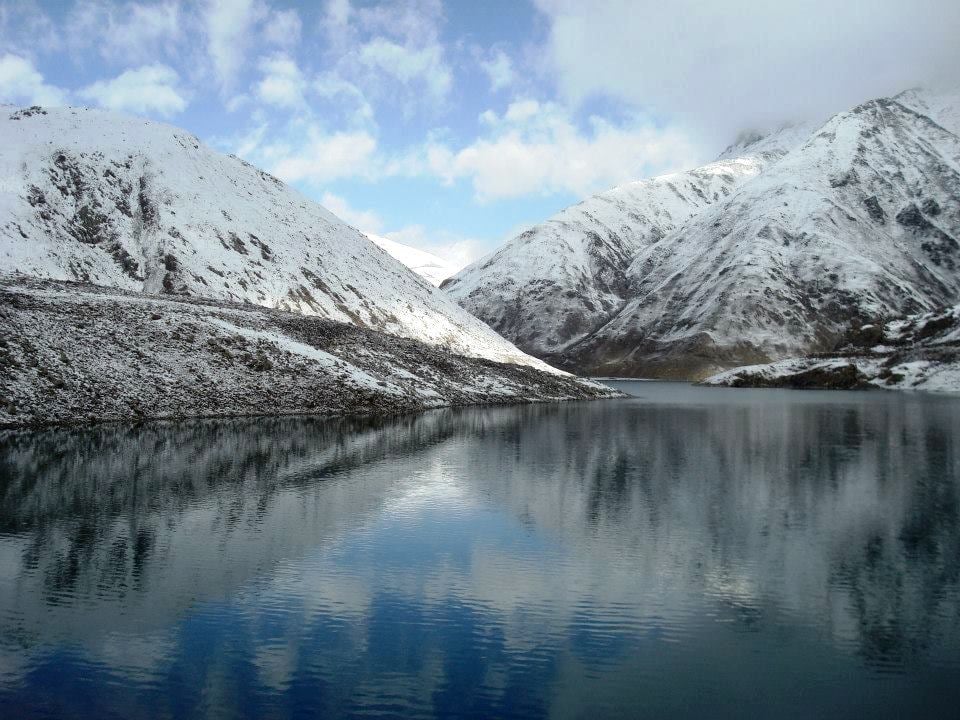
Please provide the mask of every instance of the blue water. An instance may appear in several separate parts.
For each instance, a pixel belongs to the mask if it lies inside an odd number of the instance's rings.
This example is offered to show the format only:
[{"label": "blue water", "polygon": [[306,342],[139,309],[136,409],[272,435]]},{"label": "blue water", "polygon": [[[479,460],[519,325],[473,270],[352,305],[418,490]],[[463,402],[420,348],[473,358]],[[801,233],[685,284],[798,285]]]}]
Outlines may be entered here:
[{"label": "blue water", "polygon": [[186,422],[0,434],[0,714],[3,718],[588,717],[955,717],[960,703],[960,401],[942,397],[887,393],[833,393],[703,389],[671,383],[626,383],[632,399],[569,404],[441,411],[382,421],[289,419]]}]

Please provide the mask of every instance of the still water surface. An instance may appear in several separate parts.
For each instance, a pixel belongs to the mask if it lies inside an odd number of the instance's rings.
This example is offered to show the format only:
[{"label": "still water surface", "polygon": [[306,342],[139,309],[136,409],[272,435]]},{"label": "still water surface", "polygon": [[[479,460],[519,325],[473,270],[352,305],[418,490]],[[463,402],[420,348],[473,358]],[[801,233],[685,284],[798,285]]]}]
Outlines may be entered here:
[{"label": "still water surface", "polygon": [[630,383],[633,399],[558,405],[440,411],[385,421],[235,420],[0,434],[0,714],[5,718],[378,717],[956,717],[960,696],[960,402],[949,398],[889,393],[835,393],[701,389],[669,383]]}]

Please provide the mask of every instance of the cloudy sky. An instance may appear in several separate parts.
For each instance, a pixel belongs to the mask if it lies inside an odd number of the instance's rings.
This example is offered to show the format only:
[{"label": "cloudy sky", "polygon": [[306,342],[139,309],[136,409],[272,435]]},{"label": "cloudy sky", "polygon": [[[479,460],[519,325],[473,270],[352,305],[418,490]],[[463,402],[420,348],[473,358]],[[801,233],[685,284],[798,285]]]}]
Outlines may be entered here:
[{"label": "cloudy sky", "polygon": [[167,121],[280,176],[354,225],[464,262],[488,251],[513,234],[587,195],[618,183],[693,166],[713,159],[741,130],[774,126],[787,120],[823,117],[863,100],[923,83],[957,83],[960,64],[960,3],[955,0],[567,0],[310,0],[241,0],[109,2],[102,0],[1,0],[0,5],[0,103],[95,105]]}]

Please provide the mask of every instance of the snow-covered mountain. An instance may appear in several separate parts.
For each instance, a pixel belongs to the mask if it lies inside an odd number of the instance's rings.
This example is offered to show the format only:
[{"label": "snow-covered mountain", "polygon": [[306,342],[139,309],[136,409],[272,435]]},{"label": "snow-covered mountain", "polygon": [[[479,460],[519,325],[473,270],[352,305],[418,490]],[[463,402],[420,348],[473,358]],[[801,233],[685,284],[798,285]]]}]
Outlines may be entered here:
[{"label": "snow-covered mountain", "polygon": [[830,349],[855,319],[898,316],[943,307],[960,297],[960,139],[930,119],[890,99],[871,101],[834,117],[803,144],[725,200],[704,211],[661,242],[639,252],[627,272],[632,298],[614,318],[569,354],[577,365],[591,371],[674,377],[698,377],[731,367]]},{"label": "snow-covered mountain", "polygon": [[0,262],[1,272],[85,282],[139,292],[196,296],[284,309],[336,320],[440,345],[462,354],[546,368],[541,362],[528,357],[334,215],[266,173],[237,158],[212,151],[186,132],[164,124],[103,111],[75,108],[4,108],[0,114]]},{"label": "snow-covered mountain", "polygon": [[[712,202],[685,202],[673,212],[676,222],[667,225],[646,210],[651,202],[660,203],[661,178],[623,187],[638,190],[618,211],[617,218],[631,218],[619,232],[602,234],[604,256],[620,261],[602,266],[580,250],[590,245],[582,238],[601,223],[583,219],[577,208],[604,207],[605,193],[586,201],[511,242],[492,257],[464,270],[445,286],[459,302],[523,348],[565,367],[596,374],[697,378],[731,367],[830,349],[852,320],[896,316],[942,307],[960,298],[960,138],[946,128],[956,127],[956,96],[912,91],[893,99],[874,100],[838,115],[818,129],[790,126],[769,137],[745,136],[723,154],[725,159],[681,177],[690,177],[735,163],[751,168],[715,194],[705,193]],[[580,214],[579,223],[563,224],[562,218]]]},{"label": "snow-covered mountain", "polygon": [[622,308],[631,296],[626,270],[641,250],[659,242],[705,208],[729,197],[736,189],[782,156],[796,141],[797,129],[790,127],[768,136],[743,137],[741,157],[728,157],[698,169],[625,184],[586,199],[512,239],[500,249],[462,270],[441,285],[456,301],[527,352],[562,362],[566,350],[598,330]]},{"label": "snow-covered mountain", "polygon": [[719,162],[699,169],[619,186],[577,204],[514,238],[493,254],[474,263],[440,285],[462,306],[526,351],[541,356],[555,355],[595,331],[622,307],[629,293],[625,272],[633,258],[644,247],[658,241],[704,207],[729,195],[741,182],[759,173],[764,163],[758,157]]},{"label": "snow-covered mountain", "polygon": [[367,237],[383,250],[435,286],[439,286],[445,279],[455,274],[458,268],[453,264],[429,252],[371,233],[366,233]]}]

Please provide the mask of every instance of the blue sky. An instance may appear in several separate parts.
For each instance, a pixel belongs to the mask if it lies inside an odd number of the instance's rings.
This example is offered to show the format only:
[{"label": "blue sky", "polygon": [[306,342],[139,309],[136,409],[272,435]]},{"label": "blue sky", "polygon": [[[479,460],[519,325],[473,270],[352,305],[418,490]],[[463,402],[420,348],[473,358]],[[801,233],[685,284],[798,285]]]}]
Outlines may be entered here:
[{"label": "blue sky", "polygon": [[622,182],[707,162],[742,130],[839,110],[857,101],[956,73],[960,58],[954,33],[960,25],[960,3],[937,0],[766,3],[754,0],[651,2],[647,0],[405,0],[401,2],[364,0],[240,0],[46,1],[3,0],[0,6],[0,102],[93,105],[167,121],[190,130],[215,147],[239,155],[281,177],[355,225],[463,262],[490,250],[511,235],[591,193]]}]

